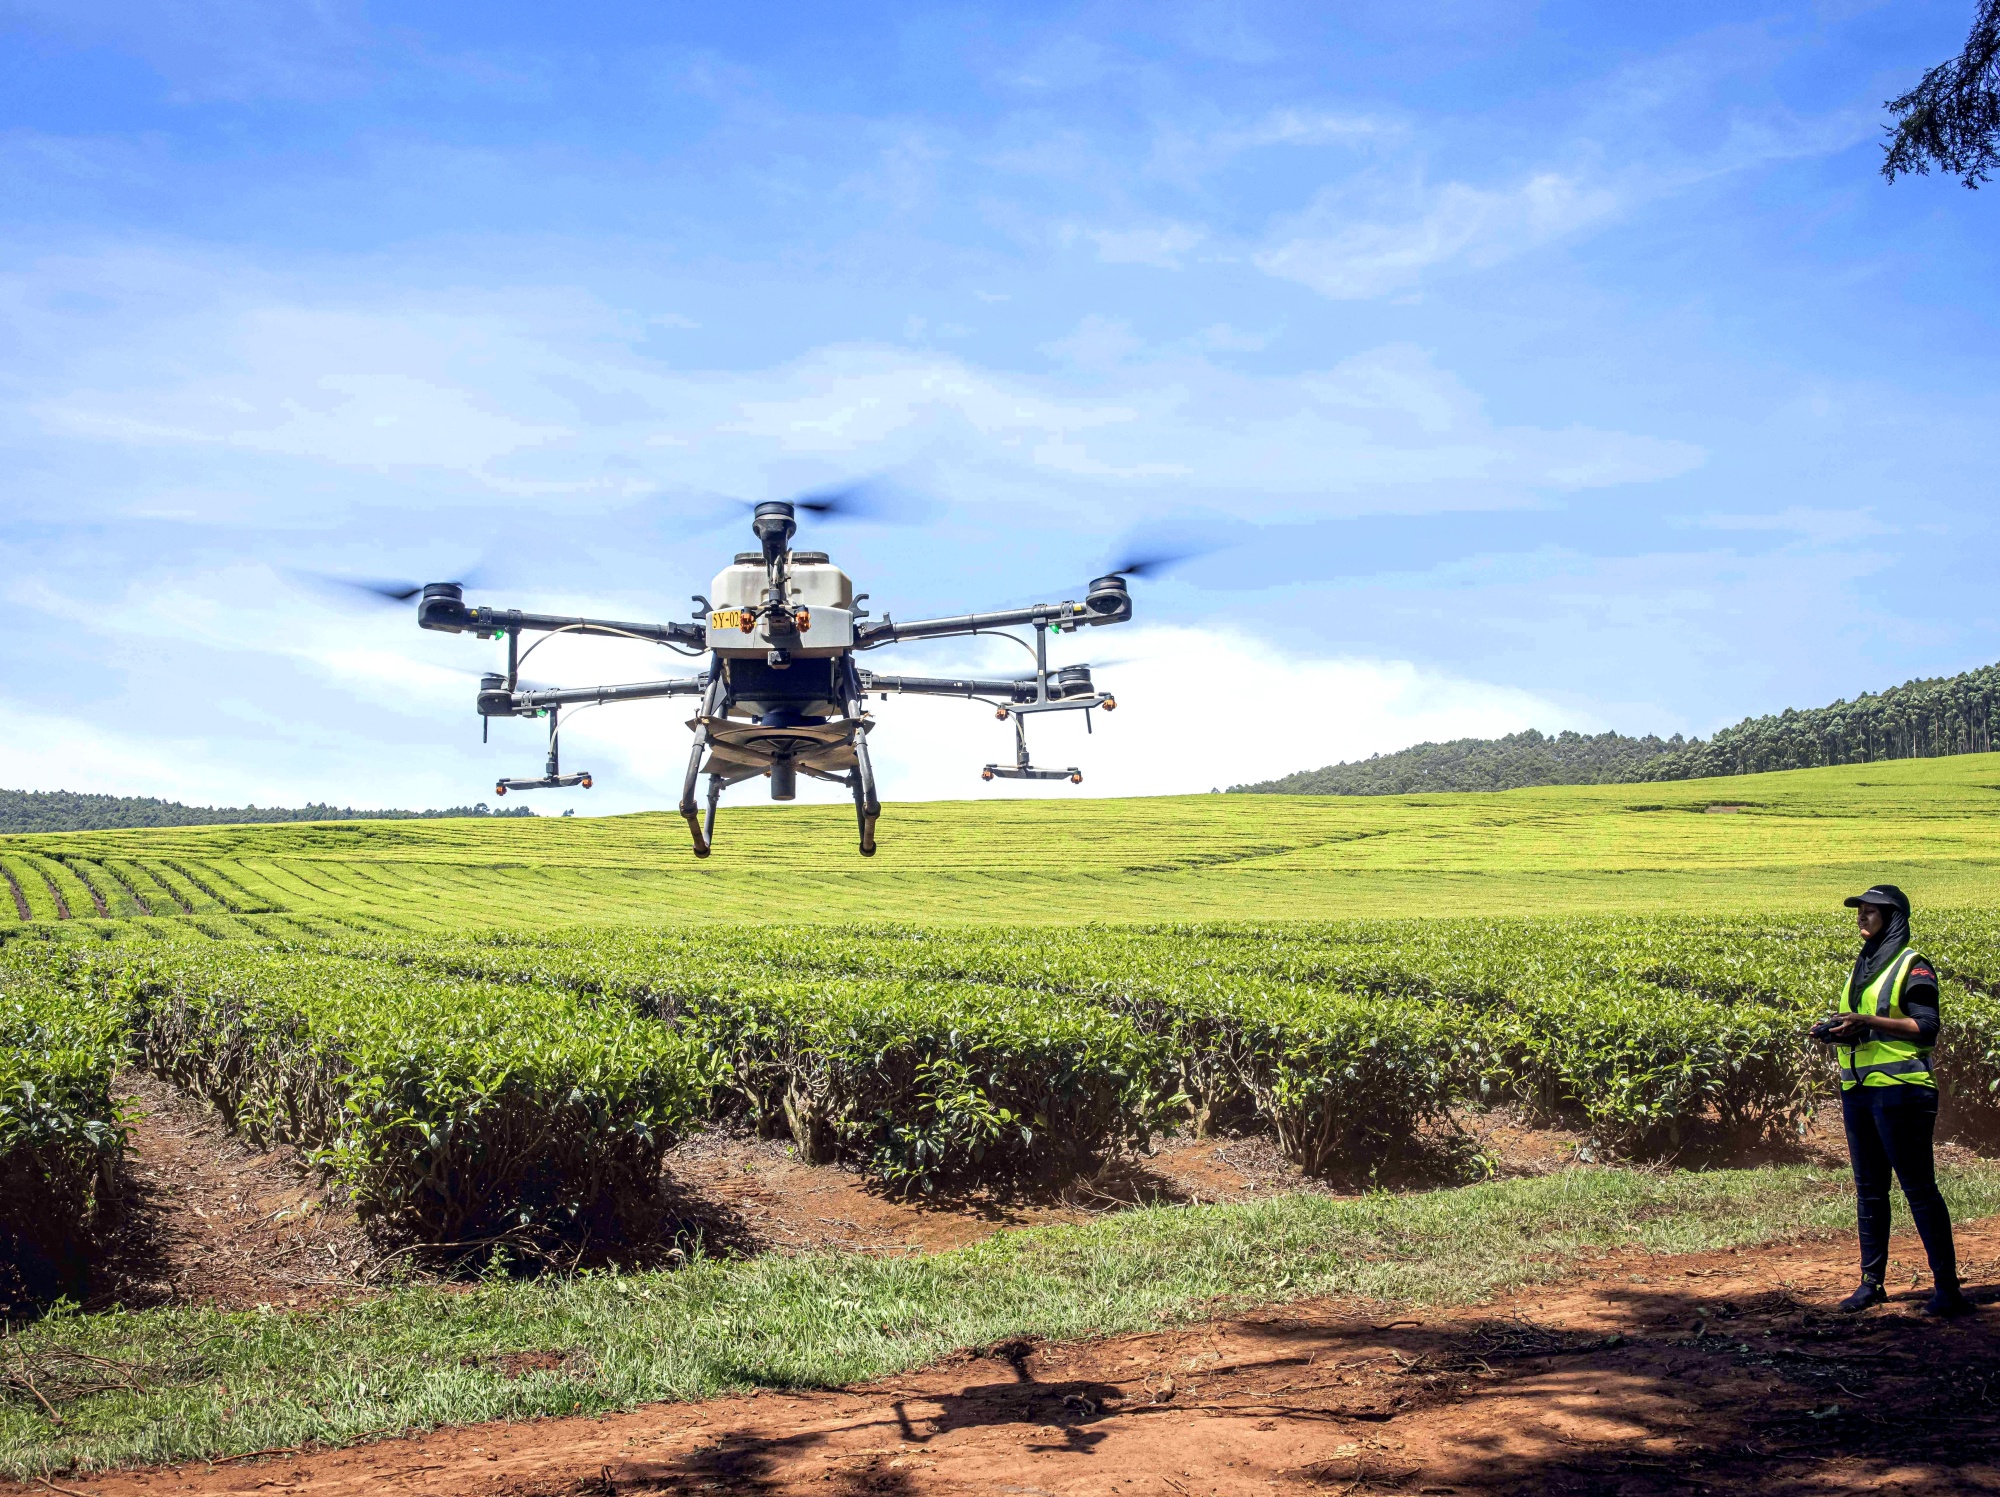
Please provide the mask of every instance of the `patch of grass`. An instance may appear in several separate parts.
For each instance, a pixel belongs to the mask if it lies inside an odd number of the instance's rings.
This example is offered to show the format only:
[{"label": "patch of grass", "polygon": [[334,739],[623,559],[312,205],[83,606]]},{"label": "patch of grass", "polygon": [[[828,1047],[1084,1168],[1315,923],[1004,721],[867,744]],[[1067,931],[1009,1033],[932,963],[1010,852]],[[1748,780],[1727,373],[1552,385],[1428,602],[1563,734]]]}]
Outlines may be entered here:
[{"label": "patch of grass", "polygon": [[[411,1288],[345,1307],[295,1312],[153,1311],[53,1317],[15,1332],[0,1347],[8,1395],[0,1405],[0,1472],[18,1478],[316,1443],[343,1444],[452,1423],[606,1410],[761,1386],[837,1386],[922,1364],[954,1349],[1025,1335],[1064,1337],[1133,1331],[1216,1313],[1231,1304],[1334,1294],[1419,1304],[1459,1304],[1564,1273],[1582,1253],[1625,1245],[1663,1252],[1698,1251],[1852,1229],[1852,1200],[1843,1175],[1791,1168],[1667,1176],[1600,1170],[1405,1196],[1343,1201],[1302,1195],[1242,1206],[1140,1210],[1094,1223],[1011,1233],[933,1257],[887,1261],[837,1254],[694,1264],[680,1271],[485,1285],[463,1293]],[[2000,1168],[1980,1167],[1950,1174],[1946,1191],[1961,1221],[2000,1211]],[[495,1360],[516,1352],[559,1353],[561,1365],[511,1380]],[[35,1384],[63,1416],[59,1425],[17,1383],[40,1370]]]}]

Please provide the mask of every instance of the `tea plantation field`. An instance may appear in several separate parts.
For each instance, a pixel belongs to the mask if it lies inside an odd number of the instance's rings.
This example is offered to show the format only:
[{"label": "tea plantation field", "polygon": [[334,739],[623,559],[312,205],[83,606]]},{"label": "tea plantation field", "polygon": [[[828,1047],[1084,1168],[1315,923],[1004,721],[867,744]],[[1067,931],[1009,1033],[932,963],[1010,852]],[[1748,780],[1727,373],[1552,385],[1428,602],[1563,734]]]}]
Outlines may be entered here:
[{"label": "tea plantation field", "polygon": [[[859,860],[838,809],[787,807],[734,812],[713,860],[693,860],[677,817],[313,824],[18,836],[0,839],[0,1260],[12,1296],[83,1292],[116,1213],[127,1138],[121,1071],[143,1069],[207,1103],[251,1144],[284,1144],[340,1189],[386,1254],[508,1243],[516,1268],[585,1241],[626,1244],[656,1228],[662,1165],[676,1140],[718,1121],[744,1122],[907,1197],[1086,1178],[1106,1157],[1183,1127],[1262,1134],[1305,1171],[1349,1184],[1478,1174],[1463,1120],[1494,1103],[1587,1133],[1602,1158],[1662,1160],[1786,1138],[1830,1092],[1829,1058],[1803,1032],[1841,983],[1855,939],[1840,897],[1885,878],[1913,893],[1921,948],[1937,962],[1948,1020],[1939,1058],[1950,1131],[2000,1142],[2000,755],[1671,784],[1364,799],[1256,796],[890,807],[879,858]],[[278,1423],[224,1428],[232,1382],[322,1376],[288,1353],[265,1370],[212,1371],[196,1432],[161,1444],[164,1393],[80,1392],[59,1423],[31,1399],[0,1398],[0,1468],[16,1474],[358,1434],[493,1411],[469,1393],[313,1424],[348,1394],[331,1385],[274,1400]],[[1790,1201],[1755,1233],[1797,1231],[1832,1185],[1768,1171],[1656,1189],[1700,1195],[1698,1240],[1738,1241],[1752,1198]],[[130,1361],[182,1311],[44,1320],[15,1355]],[[1583,1181],[1541,1201],[1554,1231],[1633,1237],[1638,1185]],[[1225,1235],[1163,1278],[1198,1299],[1237,1240]],[[1495,1196],[1440,1193],[1451,1233],[1486,1231]],[[1038,1325],[1032,1303],[1071,1291],[1039,1282],[993,1310],[993,1326]],[[657,1381],[592,1391],[593,1408],[674,1391]],[[1132,1301],[1049,1324],[1104,1327],[1140,1311]],[[1268,1265],[1271,1285],[1308,1282],[1290,1258]],[[1999,1201],[2000,1182],[1979,1174],[1953,1187]],[[1320,1209],[1303,1196],[1270,1209],[1302,1221]],[[541,1302],[527,1286],[493,1289],[509,1305]],[[747,1286],[766,1269],[715,1270]]]},{"label": "tea plantation field", "polygon": [[893,805],[885,811],[879,857],[855,856],[850,813],[838,807],[760,807],[728,811],[713,860],[691,858],[683,825],[671,814],[523,821],[371,822],[51,834],[0,838],[0,931],[42,921],[192,917],[215,932],[407,932],[544,925],[874,919],[1055,924],[1095,921],[1643,911],[1734,912],[1823,909],[1834,896],[1886,877],[1931,906],[1991,904],[2000,894],[2000,755],[1972,755],[1649,786],[1558,787],[1494,794],[1351,798],[1250,796]]}]

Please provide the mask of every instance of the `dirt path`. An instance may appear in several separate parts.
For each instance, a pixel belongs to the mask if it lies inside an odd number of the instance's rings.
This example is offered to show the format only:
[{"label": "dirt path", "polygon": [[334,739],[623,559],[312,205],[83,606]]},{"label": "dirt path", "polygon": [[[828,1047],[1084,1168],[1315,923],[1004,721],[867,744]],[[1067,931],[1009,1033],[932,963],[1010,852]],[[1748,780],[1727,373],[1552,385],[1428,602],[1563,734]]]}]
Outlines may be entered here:
[{"label": "dirt path", "polygon": [[[451,1497],[540,1497],[584,1493],[1040,1494],[1044,1497],[1396,1491],[1411,1493],[1959,1492],[2000,1489],[2000,1305],[1967,1322],[1936,1324],[1917,1317],[1914,1294],[1855,1320],[1830,1309],[1853,1280],[1851,1244],[1833,1243],[1681,1257],[1613,1256],[1560,1283],[1468,1310],[1400,1315],[1340,1301],[1291,1306],[1168,1332],[1071,1344],[1001,1346],[868,1387],[837,1391],[775,1391],[599,1418],[470,1427],[337,1452],[65,1480],[58,1489],[112,1497],[164,1492],[356,1494],[384,1490]],[[1970,1282],[1990,1285],[2000,1267],[2000,1218],[1960,1233]],[[1899,1277],[1921,1262],[1913,1241],[1896,1241]]]},{"label": "dirt path", "polygon": [[132,1072],[120,1078],[122,1095],[136,1114],[123,1177],[120,1217],[109,1255],[94,1273],[86,1307],[205,1303],[244,1309],[265,1303],[286,1308],[355,1294],[376,1258],[352,1213],[298,1166],[290,1149],[256,1152],[231,1135],[209,1109],[155,1077]]},{"label": "dirt path", "polygon": [[709,1248],[743,1253],[820,1251],[929,1252],[961,1246],[1011,1228],[1075,1221],[1136,1205],[1239,1202],[1305,1189],[1329,1189],[1310,1180],[1266,1137],[1168,1139],[1151,1155],[1122,1157],[1096,1178],[1076,1179],[1042,1193],[972,1192],[934,1201],[898,1199],[874,1187],[856,1169],[803,1163],[785,1141],[756,1139],[745,1131],[722,1129],[695,1135],[668,1152],[667,1178],[690,1220],[709,1235]]},{"label": "dirt path", "polygon": [[[204,1304],[233,1308],[298,1306],[375,1294],[399,1265],[370,1242],[350,1207],[286,1146],[259,1151],[243,1143],[205,1105],[152,1076],[134,1072],[120,1077],[120,1091],[133,1119],[114,1238],[93,1276],[85,1308]],[[853,1168],[805,1165],[783,1142],[761,1140],[740,1129],[720,1129],[691,1136],[667,1155],[667,1179],[684,1233],[700,1233],[708,1252],[729,1256],[811,1251],[928,1252],[956,1247],[1014,1227],[1078,1220],[1133,1204],[1248,1200],[1312,1186],[1267,1138],[1176,1140],[1150,1157],[1121,1160],[1102,1180],[1077,1182],[1042,1199],[979,1192],[935,1202],[898,1200],[874,1188]]]}]

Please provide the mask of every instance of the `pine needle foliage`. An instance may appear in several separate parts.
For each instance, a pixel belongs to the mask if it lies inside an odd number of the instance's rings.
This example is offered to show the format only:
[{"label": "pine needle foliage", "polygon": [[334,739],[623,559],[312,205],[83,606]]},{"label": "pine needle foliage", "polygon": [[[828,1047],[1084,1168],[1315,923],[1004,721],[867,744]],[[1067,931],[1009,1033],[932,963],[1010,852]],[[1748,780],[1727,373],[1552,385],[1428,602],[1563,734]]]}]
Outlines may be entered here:
[{"label": "pine needle foliage", "polygon": [[1929,70],[1915,88],[1884,105],[1897,116],[1884,149],[1882,173],[1891,183],[1901,174],[1927,175],[1933,165],[1946,174],[1957,175],[1967,188],[1976,190],[2000,163],[2000,0],[1980,0],[1969,37],[1961,53]]}]

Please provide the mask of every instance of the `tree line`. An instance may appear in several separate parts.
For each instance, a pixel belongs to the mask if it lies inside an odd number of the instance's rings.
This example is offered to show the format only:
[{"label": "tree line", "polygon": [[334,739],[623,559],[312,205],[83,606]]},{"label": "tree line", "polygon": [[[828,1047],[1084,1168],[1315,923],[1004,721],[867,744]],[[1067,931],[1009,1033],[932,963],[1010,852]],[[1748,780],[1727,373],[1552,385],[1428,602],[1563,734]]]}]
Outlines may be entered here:
[{"label": "tree line", "polygon": [[484,803],[433,810],[361,810],[318,803],[296,808],[261,808],[253,805],[239,808],[196,807],[152,798],[54,791],[0,790],[0,833],[102,830],[170,826],[303,822],[533,816],[535,812],[527,805],[492,811]]},{"label": "tree line", "polygon": [[1443,743],[1427,742],[1393,753],[1296,773],[1276,780],[1230,787],[1233,792],[1296,794],[1379,795],[1434,791],[1494,791],[1541,785],[1603,783],[1627,780],[1636,767],[1682,746],[1683,739],[1635,738],[1613,732],[1585,736],[1570,730],[1549,736],[1532,729],[1497,739],[1464,738]]},{"label": "tree line", "polygon": [[1668,781],[1992,751],[2000,734],[2000,664],[1949,677],[1921,679],[1826,706],[1749,718],[1706,739],[1565,732],[1547,736],[1532,729],[1502,738],[1423,743],[1401,751],[1232,788],[1234,792],[1368,795],[1439,791],[1493,791],[1545,785]]},{"label": "tree line", "polygon": [[1632,780],[1670,780],[1993,751],[2000,714],[2000,664],[1949,677],[1914,680],[1881,692],[1823,707],[1752,718],[1636,767]]}]

